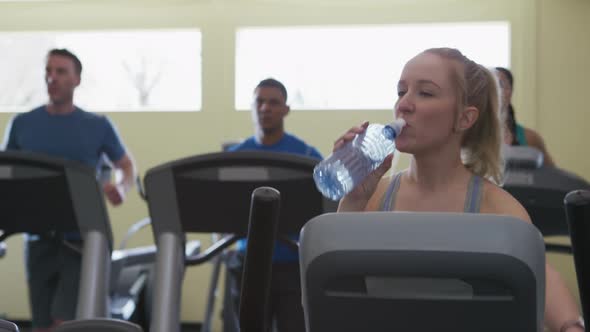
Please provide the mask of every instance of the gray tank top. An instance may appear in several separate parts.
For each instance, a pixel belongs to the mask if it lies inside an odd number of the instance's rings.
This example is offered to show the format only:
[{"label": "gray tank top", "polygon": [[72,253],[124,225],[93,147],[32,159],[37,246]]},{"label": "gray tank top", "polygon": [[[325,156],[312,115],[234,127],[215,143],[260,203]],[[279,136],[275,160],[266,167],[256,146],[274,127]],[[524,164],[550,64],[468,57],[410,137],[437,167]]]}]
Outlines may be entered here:
[{"label": "gray tank top", "polygon": [[[466,196],[464,208],[464,212],[471,213],[480,213],[480,205],[483,189],[483,181],[481,177],[477,175],[473,175],[470,180]],[[402,172],[396,174],[394,178],[391,182],[384,196],[381,206],[381,211],[391,211],[395,205],[396,196],[400,186]]]}]

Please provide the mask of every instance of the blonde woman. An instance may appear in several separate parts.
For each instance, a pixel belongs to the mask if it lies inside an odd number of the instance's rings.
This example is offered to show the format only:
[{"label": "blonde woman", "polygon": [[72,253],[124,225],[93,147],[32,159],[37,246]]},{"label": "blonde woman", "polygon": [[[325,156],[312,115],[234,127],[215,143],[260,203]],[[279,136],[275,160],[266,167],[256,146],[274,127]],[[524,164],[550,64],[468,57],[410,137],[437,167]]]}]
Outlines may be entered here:
[{"label": "blonde woman", "polygon": [[[380,167],[376,170],[360,185],[341,200],[338,211],[388,211],[453,212],[488,213],[510,215],[531,223],[530,218],[522,205],[506,192],[496,185],[502,178],[502,164],[500,156],[502,133],[499,117],[499,100],[496,80],[490,71],[462,55],[458,50],[443,48],[427,50],[410,60],[405,66],[398,84],[398,100],[395,106],[395,116],[404,118],[408,124],[396,139],[396,149],[412,155],[409,168],[390,177],[383,177],[391,165],[392,156],[388,156]],[[547,263],[546,270],[546,305],[545,314],[546,324],[552,332],[571,332],[584,331],[579,320],[579,312],[572,296],[558,273]],[[334,149],[338,148],[366,129],[368,122],[352,128],[335,142]]]}]

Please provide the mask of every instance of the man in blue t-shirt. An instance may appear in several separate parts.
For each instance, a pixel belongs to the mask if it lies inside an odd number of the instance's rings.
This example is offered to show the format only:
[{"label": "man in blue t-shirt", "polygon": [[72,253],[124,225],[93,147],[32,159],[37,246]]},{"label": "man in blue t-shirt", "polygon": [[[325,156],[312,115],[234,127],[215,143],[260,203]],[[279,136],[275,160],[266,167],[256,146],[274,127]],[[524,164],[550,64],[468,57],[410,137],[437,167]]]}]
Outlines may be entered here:
[{"label": "man in blue t-shirt", "polygon": [[[117,170],[122,171],[122,180],[118,183],[107,182],[103,186],[104,195],[115,206],[122,203],[128,190],[132,187],[136,176],[134,163],[124,147],[114,127],[106,117],[85,111],[75,106],[73,102],[74,89],[80,84],[82,68],[81,62],[74,54],[64,49],[55,49],[48,52],[45,74],[49,103],[28,112],[16,115],[7,127],[4,145],[5,149],[32,152],[81,162],[96,169],[103,156],[107,157]],[[75,318],[81,260],[81,237],[79,233],[66,233],[64,234],[29,234],[26,238],[25,255],[33,328],[35,332],[49,331],[64,320],[70,320]]]},{"label": "man in blue t-shirt", "polygon": [[[256,134],[237,145],[230,147],[228,151],[241,151],[250,150],[292,153],[322,159],[321,154],[314,148],[295,136],[284,131],[284,119],[291,110],[287,104],[287,91],[282,83],[274,79],[269,78],[260,82],[254,91],[253,118]],[[279,241],[274,247],[271,293],[271,307],[274,324],[279,332],[305,332],[304,316],[301,301],[301,292],[298,257],[298,253]],[[224,306],[224,332],[233,331],[233,324],[237,318],[238,314],[241,280],[246,244],[246,240],[240,240],[238,244],[238,250],[229,257],[226,284],[226,291],[231,293],[226,298]]]}]

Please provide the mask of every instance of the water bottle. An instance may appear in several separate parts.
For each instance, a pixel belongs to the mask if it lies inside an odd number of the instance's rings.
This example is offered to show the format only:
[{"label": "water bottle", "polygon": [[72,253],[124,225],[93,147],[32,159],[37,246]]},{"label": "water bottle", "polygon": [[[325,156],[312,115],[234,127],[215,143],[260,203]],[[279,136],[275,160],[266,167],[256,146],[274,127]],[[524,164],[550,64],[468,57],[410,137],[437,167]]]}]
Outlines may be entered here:
[{"label": "water bottle", "polygon": [[364,133],[358,135],[352,140],[334,152],[315,167],[313,176],[318,190],[326,197],[333,200],[339,200],[355,188],[365,177],[379,166],[388,155],[394,152],[395,148],[394,140],[401,132],[405,124],[405,120],[399,118],[389,125],[375,124],[370,124]]}]

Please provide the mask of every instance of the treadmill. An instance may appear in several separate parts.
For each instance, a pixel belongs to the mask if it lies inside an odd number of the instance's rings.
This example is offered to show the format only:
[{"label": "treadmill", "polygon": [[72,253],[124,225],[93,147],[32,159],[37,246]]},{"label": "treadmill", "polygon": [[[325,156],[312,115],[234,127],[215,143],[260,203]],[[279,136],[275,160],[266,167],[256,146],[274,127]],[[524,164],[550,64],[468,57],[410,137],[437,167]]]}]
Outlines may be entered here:
[{"label": "treadmill", "polygon": [[[92,331],[102,331],[100,321],[107,321],[109,316],[109,300],[108,295],[111,266],[112,233],[103,195],[95,176],[95,171],[88,166],[72,161],[25,152],[0,152],[0,199],[4,203],[0,213],[0,242],[10,236],[19,233],[50,234],[76,231],[81,233],[83,240],[81,273],[77,306],[76,321],[85,322],[92,318],[96,324],[90,326]],[[124,331],[138,331],[137,325],[121,321],[108,321],[108,324],[122,327]],[[43,223],[38,221],[50,219],[53,223]],[[77,322],[67,322],[71,326]]]},{"label": "treadmill", "polygon": [[[278,238],[291,244],[296,250],[297,244],[286,235],[297,234],[305,223],[311,218],[328,211],[336,211],[336,203],[325,199],[316,189],[312,174],[318,159],[284,153],[252,152],[215,153],[195,156],[170,162],[151,169],[147,172],[144,180],[154,235],[158,249],[156,261],[156,274],[151,332],[178,332],[180,327],[180,299],[183,275],[186,266],[196,265],[209,261],[238,240],[247,236],[252,191],[264,185],[280,191],[280,211],[278,231]],[[196,257],[187,257],[182,250],[186,233],[216,233],[227,234]]]},{"label": "treadmill", "polygon": [[[504,182],[502,187],[517,199],[525,208],[530,216],[533,223],[541,232],[545,236],[569,236],[568,229],[564,214],[563,201],[569,191],[580,189],[590,190],[590,184],[584,179],[570,172],[554,167],[543,165],[543,154],[535,148],[519,146],[505,146],[503,151],[506,163],[506,168]],[[571,246],[547,243],[547,250],[567,253],[571,253]]]}]

